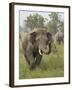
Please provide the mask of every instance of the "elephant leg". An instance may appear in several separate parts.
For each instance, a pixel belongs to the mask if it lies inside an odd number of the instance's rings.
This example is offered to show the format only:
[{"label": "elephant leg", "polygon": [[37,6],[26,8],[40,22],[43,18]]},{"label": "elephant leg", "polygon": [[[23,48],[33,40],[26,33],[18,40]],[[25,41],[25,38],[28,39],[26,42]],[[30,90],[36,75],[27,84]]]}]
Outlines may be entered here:
[{"label": "elephant leg", "polygon": [[24,55],[28,64],[30,68],[31,69],[35,68],[35,59],[33,55],[33,49],[32,51],[31,47],[28,47],[25,51]]},{"label": "elephant leg", "polygon": [[36,63],[36,65],[40,65],[40,64],[42,57],[42,56],[38,54],[36,57],[35,65]]},{"label": "elephant leg", "polygon": [[61,41],[59,40],[57,40],[57,42],[59,45]]},{"label": "elephant leg", "polygon": [[[26,55],[24,55],[27,62],[30,69],[34,69],[35,67],[35,59],[31,56],[28,54]],[[29,55],[29,56],[28,57],[28,55]]]}]

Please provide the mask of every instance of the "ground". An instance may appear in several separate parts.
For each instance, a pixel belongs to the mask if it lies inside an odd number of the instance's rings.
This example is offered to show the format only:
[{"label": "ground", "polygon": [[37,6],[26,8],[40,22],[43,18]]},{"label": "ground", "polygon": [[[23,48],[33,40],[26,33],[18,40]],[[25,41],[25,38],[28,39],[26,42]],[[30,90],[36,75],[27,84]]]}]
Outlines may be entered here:
[{"label": "ground", "polygon": [[20,46],[19,52],[20,50],[19,59],[19,79],[23,79],[36,78],[44,78],[59,77],[63,77],[64,75],[64,46],[62,43],[61,45],[57,45],[57,52],[56,53],[52,52],[51,54],[47,55],[43,55],[43,57],[39,67],[35,68],[34,70],[30,70],[28,66],[24,56],[23,53],[21,45]]}]

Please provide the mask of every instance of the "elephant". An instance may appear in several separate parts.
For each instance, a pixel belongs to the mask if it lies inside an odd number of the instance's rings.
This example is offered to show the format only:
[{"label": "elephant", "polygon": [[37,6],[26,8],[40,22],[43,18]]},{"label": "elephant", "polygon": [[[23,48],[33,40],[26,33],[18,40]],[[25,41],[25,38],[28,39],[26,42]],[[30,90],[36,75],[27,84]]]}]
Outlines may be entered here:
[{"label": "elephant", "polygon": [[52,39],[52,35],[47,29],[43,28],[36,28],[31,31],[25,34],[23,40],[22,38],[22,43],[23,51],[25,58],[30,68],[31,69],[36,68],[34,67],[39,66],[42,59],[43,54],[50,54],[51,52],[51,47]]},{"label": "elephant", "polygon": [[64,42],[64,35],[62,31],[58,30],[56,34],[55,35],[55,39],[58,44],[60,44]]}]

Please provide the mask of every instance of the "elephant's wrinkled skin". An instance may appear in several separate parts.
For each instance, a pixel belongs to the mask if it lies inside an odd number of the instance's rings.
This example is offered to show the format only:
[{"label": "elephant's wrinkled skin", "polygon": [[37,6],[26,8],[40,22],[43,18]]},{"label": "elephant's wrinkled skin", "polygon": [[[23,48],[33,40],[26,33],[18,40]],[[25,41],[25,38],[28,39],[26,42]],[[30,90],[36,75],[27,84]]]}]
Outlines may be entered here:
[{"label": "elephant's wrinkled skin", "polygon": [[47,32],[49,31],[44,28],[37,28],[35,29],[30,32],[25,34],[24,37],[22,44],[24,52],[24,57],[25,55],[26,60],[29,65],[31,69],[35,68],[36,66],[40,64],[42,57],[43,54],[49,54],[51,51],[51,46],[52,38],[52,34],[49,32]]}]

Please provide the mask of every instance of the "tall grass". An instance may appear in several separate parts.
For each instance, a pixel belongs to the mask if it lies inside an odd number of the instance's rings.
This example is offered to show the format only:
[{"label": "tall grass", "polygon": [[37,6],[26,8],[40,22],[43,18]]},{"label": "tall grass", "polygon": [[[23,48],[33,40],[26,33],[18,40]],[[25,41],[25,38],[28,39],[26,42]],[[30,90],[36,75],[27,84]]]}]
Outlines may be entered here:
[{"label": "tall grass", "polygon": [[22,49],[20,46],[19,60],[19,79],[34,78],[45,78],[50,77],[48,78],[55,77],[63,77],[64,75],[64,47],[62,43],[61,45],[57,45],[57,52],[56,53],[52,52],[51,54],[47,55],[43,55],[43,57],[39,67],[34,68],[36,69],[30,70],[29,68],[26,61],[22,51]]}]

